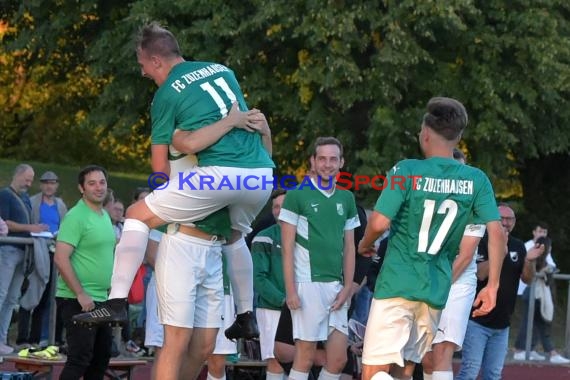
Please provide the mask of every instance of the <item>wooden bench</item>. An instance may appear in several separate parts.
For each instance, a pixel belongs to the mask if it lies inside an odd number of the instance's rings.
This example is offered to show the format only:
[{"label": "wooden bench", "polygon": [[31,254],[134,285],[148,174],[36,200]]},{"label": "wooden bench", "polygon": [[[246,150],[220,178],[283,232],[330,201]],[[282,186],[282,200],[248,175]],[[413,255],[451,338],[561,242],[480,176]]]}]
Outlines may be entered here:
[{"label": "wooden bench", "polygon": [[[31,372],[34,379],[40,379],[53,380],[54,370],[54,366],[63,366],[66,360],[63,358],[54,360],[30,358],[24,358],[16,356],[5,356],[3,361],[14,363],[15,368],[19,371],[27,372]],[[106,377],[113,380],[120,380],[124,379],[129,380],[134,380],[133,375],[133,371],[136,366],[142,365],[146,365],[148,361],[142,360],[120,359],[112,358],[108,366],[106,373]]]}]

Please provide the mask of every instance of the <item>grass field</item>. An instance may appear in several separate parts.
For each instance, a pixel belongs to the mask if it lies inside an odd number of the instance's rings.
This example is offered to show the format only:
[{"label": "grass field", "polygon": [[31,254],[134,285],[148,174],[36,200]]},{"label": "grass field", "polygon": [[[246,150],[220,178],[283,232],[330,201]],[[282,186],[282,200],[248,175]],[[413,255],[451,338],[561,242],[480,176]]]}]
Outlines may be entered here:
[{"label": "grass field", "polygon": [[[39,178],[44,172],[49,170],[55,172],[59,178],[60,184],[58,192],[68,207],[72,206],[76,203],[80,196],[77,186],[77,177],[80,167],[68,166],[47,163],[33,162],[26,162],[34,168],[35,174],[35,180],[29,192],[30,195],[36,194],[39,190]],[[116,197],[122,200],[127,207],[130,204],[134,190],[138,187],[147,187],[147,175],[144,174],[112,172],[109,175],[108,185],[114,192]],[[10,184],[14,168],[21,162],[5,159],[0,159],[0,188]]]}]

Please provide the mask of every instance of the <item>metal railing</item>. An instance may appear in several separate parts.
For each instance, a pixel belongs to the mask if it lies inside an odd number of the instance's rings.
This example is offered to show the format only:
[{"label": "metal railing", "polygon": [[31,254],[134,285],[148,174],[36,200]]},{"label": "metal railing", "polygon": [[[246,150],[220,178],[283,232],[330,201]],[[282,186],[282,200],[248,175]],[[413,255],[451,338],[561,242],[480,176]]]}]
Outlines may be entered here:
[{"label": "metal railing", "polygon": [[[49,320],[48,345],[55,345],[56,314],[56,305],[55,298],[57,278],[57,269],[55,265],[54,260],[50,260],[51,262],[51,273],[52,279],[49,290],[50,294],[49,301]],[[33,249],[34,238],[28,237],[10,237],[2,236],[0,239],[0,243],[16,244],[20,244],[31,245]]]},{"label": "metal railing", "polygon": [[[532,347],[533,332],[534,326],[535,303],[536,283],[538,278],[544,278],[547,276],[543,273],[536,273],[530,286],[527,320],[526,332],[525,353],[525,359],[529,360]],[[566,313],[565,336],[565,346],[564,350],[566,355],[570,354],[570,274],[559,274],[557,273],[552,275],[554,280],[561,280],[568,281],[567,308]]]}]

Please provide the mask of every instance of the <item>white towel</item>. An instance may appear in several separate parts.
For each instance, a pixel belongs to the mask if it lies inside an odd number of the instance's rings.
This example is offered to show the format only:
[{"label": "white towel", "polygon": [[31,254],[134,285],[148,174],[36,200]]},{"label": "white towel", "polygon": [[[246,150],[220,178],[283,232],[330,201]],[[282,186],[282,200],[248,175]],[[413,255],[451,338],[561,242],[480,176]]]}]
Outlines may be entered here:
[{"label": "white towel", "polygon": [[550,322],[553,320],[554,307],[550,287],[546,283],[544,278],[537,278],[536,282],[535,293],[535,298],[540,301],[540,310],[542,317],[545,321]]}]

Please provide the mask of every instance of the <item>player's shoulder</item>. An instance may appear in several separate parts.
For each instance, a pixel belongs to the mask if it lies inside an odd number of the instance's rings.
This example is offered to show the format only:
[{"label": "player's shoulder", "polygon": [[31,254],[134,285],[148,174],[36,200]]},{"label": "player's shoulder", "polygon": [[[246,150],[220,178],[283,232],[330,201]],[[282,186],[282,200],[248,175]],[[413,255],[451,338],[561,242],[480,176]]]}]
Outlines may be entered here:
[{"label": "player's shoulder", "polygon": [[87,215],[89,210],[86,204],[80,199],[74,206],[69,209],[64,218],[62,222],[64,221],[68,223],[76,223],[85,221]]},{"label": "player's shoulder", "polygon": [[14,194],[13,193],[9,188],[10,187],[5,187],[0,189],[0,199],[7,202],[11,199]]},{"label": "player's shoulder", "polygon": [[352,191],[343,187],[339,187],[338,185],[335,185],[335,193],[339,193],[337,194],[344,197],[349,197],[354,198],[354,195]]},{"label": "player's shoulder", "polygon": [[482,170],[476,167],[468,165],[460,165],[460,169],[459,169],[464,177],[473,179],[476,187],[478,185],[483,185],[486,183],[491,183],[486,173]]},{"label": "player's shoulder", "polygon": [[482,169],[472,166],[468,164],[462,164],[464,165],[460,165],[461,170],[463,170],[467,172],[475,173],[480,176],[485,176],[486,178],[486,175]]},{"label": "player's shoulder", "polygon": [[355,203],[356,205],[354,193],[351,191],[347,189],[336,187],[335,189],[335,193],[339,198],[340,199],[348,204]]},{"label": "player's shoulder", "polygon": [[388,173],[390,175],[397,175],[402,173],[411,171],[417,168],[426,165],[425,160],[413,159],[405,159],[400,161],[399,161],[394,165],[390,169]]},{"label": "player's shoulder", "polygon": [[220,72],[227,71],[231,72],[232,70],[228,67],[220,63],[215,62],[203,61],[187,61],[187,62],[192,69],[193,70],[197,70],[207,68],[210,70],[215,70],[213,71]]}]

